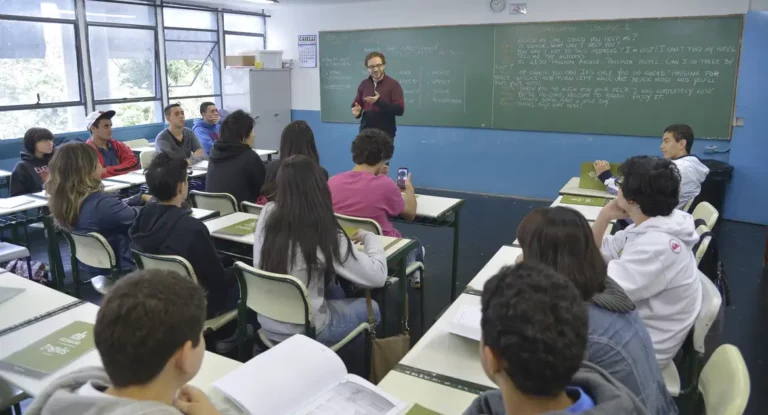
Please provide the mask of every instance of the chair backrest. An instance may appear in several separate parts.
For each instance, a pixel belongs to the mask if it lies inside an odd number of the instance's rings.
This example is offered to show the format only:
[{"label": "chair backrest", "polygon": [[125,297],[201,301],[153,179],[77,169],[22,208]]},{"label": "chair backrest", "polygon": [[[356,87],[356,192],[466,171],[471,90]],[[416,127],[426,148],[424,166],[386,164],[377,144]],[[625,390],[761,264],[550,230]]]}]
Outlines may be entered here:
[{"label": "chair backrest", "polygon": [[135,148],[149,146],[149,141],[145,138],[140,138],[138,139],[137,139],[125,141],[122,143],[126,145],[130,148]]},{"label": "chair backrest", "polygon": [[750,393],[750,377],[742,355],[737,347],[729,344],[724,344],[716,349],[705,365],[699,378],[698,387],[702,395],[707,415],[742,415],[745,411]]},{"label": "chair backrest", "polygon": [[219,212],[221,216],[236,212],[238,211],[237,202],[233,196],[227,193],[213,193],[198,191],[190,191],[189,196],[193,207],[203,209]]},{"label": "chair backrest", "polygon": [[698,235],[701,235],[705,233],[706,232],[710,232],[710,229],[705,225],[700,225],[696,227],[696,231]]},{"label": "chair backrest", "polygon": [[140,164],[142,169],[147,169],[154,158],[157,152],[153,151],[142,151],[140,154]]},{"label": "chair backrest", "polygon": [[696,252],[694,252],[697,264],[698,265],[700,264],[707,250],[712,239],[712,235],[708,235],[703,237],[698,245]]},{"label": "chair backrest", "polygon": [[719,213],[716,208],[709,203],[704,201],[701,201],[694,210],[692,215],[695,222],[697,220],[702,220],[707,227],[711,230],[713,229],[719,217]]},{"label": "chair backrest", "polygon": [[379,224],[375,221],[371,219],[354,217],[335,213],[337,220],[345,231],[350,231],[358,229],[362,229],[373,233],[377,235],[382,235],[382,230]]},{"label": "chair backrest", "polygon": [[717,316],[722,303],[722,297],[719,291],[712,281],[705,275],[701,272],[697,270],[702,288],[702,302],[700,311],[695,321],[693,329],[693,346],[696,351],[703,354],[705,351],[704,341],[708,332]]},{"label": "chair backrest", "polygon": [[235,268],[240,274],[245,283],[247,296],[246,305],[258,314],[277,321],[295,324],[304,324],[308,329],[311,324],[311,311],[308,292],[304,284],[296,278],[289,275],[272,273],[260,270],[239,261],[235,263]]},{"label": "chair backrest", "polygon": [[681,209],[682,211],[691,213],[690,212],[690,210],[694,202],[695,198],[691,198]]},{"label": "chair backrest", "polygon": [[262,210],[265,207],[262,205],[258,205],[250,202],[244,201],[240,203],[241,210],[242,212],[251,213],[251,214],[260,215]]},{"label": "chair backrest", "polygon": [[106,269],[116,269],[118,265],[116,255],[106,239],[100,234],[95,232],[87,233],[77,233],[61,229],[70,246],[70,250],[77,259],[84,264],[95,268]]},{"label": "chair backrest", "polygon": [[155,255],[143,253],[133,249],[133,257],[139,269],[156,269],[172,271],[176,272],[198,284],[198,280],[194,272],[192,265],[183,257],[172,255]]}]

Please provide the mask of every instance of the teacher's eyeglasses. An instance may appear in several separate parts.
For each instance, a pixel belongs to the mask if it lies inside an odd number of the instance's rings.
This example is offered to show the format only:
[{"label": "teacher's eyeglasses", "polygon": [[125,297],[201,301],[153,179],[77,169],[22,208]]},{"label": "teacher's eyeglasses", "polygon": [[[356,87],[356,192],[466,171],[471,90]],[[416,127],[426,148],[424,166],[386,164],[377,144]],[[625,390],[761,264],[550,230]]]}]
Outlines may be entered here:
[{"label": "teacher's eyeglasses", "polygon": [[367,69],[370,70],[376,70],[381,69],[385,66],[383,64],[379,64],[377,65],[373,65],[367,66]]}]

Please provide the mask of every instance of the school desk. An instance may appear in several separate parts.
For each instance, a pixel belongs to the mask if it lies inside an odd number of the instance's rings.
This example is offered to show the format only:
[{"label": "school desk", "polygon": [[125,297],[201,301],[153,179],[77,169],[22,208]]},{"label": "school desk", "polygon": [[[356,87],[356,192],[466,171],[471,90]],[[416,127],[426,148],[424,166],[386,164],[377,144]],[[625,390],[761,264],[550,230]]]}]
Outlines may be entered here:
[{"label": "school desk", "polygon": [[607,191],[603,190],[585,189],[579,187],[579,177],[573,177],[566,183],[564,187],[559,190],[559,195],[570,195],[590,197],[597,197],[609,199],[615,199],[617,195],[612,194]]},{"label": "school desk", "polygon": [[[45,317],[10,333],[0,334],[0,360],[18,350],[75,321],[95,322],[99,307],[86,301],[63,312]],[[73,297],[7,272],[0,274],[0,285],[25,288],[24,292],[0,305],[0,316],[24,312],[25,316],[46,314],[57,308],[59,304],[70,304],[80,300]],[[87,366],[102,366],[98,352],[94,349],[51,375],[43,379],[34,379],[14,373],[0,370],[0,378],[22,390],[33,397],[39,394],[48,383],[62,375]],[[190,383],[204,390],[208,390],[214,381],[238,367],[241,363],[206,351],[200,371]]]}]

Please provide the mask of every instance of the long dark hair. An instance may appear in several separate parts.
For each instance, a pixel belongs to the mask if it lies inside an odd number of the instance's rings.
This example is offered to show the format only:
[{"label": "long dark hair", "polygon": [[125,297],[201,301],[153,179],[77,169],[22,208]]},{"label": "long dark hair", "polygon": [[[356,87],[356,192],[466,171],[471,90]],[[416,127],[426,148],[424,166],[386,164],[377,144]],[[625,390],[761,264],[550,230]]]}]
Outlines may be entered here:
[{"label": "long dark hair", "polygon": [[310,126],[304,120],[298,120],[292,122],[286,126],[282,132],[280,147],[280,154],[281,158],[286,158],[295,155],[304,155],[312,159],[319,165],[320,161],[318,152],[316,148],[315,140],[313,132]]},{"label": "long dark hair", "polygon": [[585,301],[589,300],[596,294],[604,291],[607,274],[607,266],[594,242],[593,234],[589,224],[582,214],[575,210],[563,207],[548,207],[534,210],[525,217],[517,229],[517,237],[522,248],[525,261],[535,261],[549,266],[565,276],[575,285]]},{"label": "long dark hair", "polygon": [[[276,204],[264,227],[264,239],[259,267],[265,271],[286,274],[290,263],[295,263],[296,256],[300,252],[309,271],[310,280],[315,272],[324,275],[326,285],[331,282],[335,274],[334,260],[344,263],[353,250],[352,244],[338,223],[333,211],[330,191],[318,164],[307,156],[297,155],[282,160],[278,172]],[[339,233],[345,236],[347,247],[347,257],[341,258]],[[318,254],[322,253],[323,263]]]}]

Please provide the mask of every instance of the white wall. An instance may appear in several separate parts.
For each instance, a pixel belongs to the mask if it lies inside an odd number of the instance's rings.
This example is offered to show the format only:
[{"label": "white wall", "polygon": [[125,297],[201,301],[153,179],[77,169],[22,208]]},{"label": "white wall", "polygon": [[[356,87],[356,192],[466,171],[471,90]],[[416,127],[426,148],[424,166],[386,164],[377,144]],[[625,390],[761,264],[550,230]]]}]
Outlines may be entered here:
[{"label": "white wall", "polygon": [[[284,59],[297,59],[297,36],[301,34],[315,34],[320,31],[425,26],[544,21],[587,20],[607,20],[627,18],[664,17],[739,14],[746,13],[750,6],[750,0],[528,0],[528,14],[513,16],[506,13],[494,14],[490,12],[487,0],[385,0],[371,3],[306,6],[283,6],[267,11],[272,17],[267,20],[267,49],[285,50]],[[292,109],[320,110],[320,98],[319,69],[310,69],[294,69],[292,76]],[[751,0],[752,3],[768,2],[768,0]]]}]

